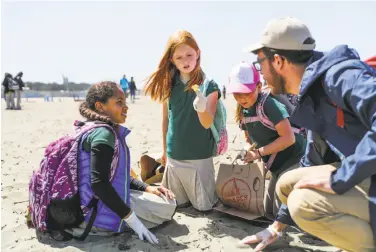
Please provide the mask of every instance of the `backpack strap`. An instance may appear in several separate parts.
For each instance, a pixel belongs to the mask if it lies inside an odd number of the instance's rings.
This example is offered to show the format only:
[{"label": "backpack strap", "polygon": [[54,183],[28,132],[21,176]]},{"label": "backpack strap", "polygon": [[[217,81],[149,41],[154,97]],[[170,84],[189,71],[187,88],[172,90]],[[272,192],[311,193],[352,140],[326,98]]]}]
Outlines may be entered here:
[{"label": "backpack strap", "polygon": [[[251,117],[245,117],[242,119],[240,124],[242,125],[243,124],[258,122],[262,122],[260,118],[260,116],[255,116]],[[300,129],[295,127],[291,127],[292,131],[297,134],[300,134],[301,130]],[[273,130],[276,131],[275,127]]]},{"label": "backpack strap", "polygon": [[206,98],[207,94],[207,90],[209,86],[210,81],[205,75],[205,78],[202,85],[201,84],[200,89],[202,93]]},{"label": "backpack strap", "polygon": [[87,206],[89,209],[92,208],[93,208],[89,221],[84,231],[80,236],[76,237],[74,236],[75,239],[82,241],[84,241],[90,232],[91,230],[97,215],[98,209],[98,202],[99,200],[95,197],[93,197]]},{"label": "backpack strap", "polygon": [[261,121],[260,116],[254,116],[250,117],[243,117],[241,121],[241,124],[245,124],[250,123]]},{"label": "backpack strap", "polygon": [[[202,94],[206,97],[207,97],[207,92],[210,82],[211,79],[206,76],[205,77],[205,78],[201,86],[200,85],[200,90]],[[214,125],[214,120],[210,127],[213,137],[214,138],[216,143],[218,143],[220,140],[220,135],[218,131],[217,130]]]},{"label": "backpack strap", "polygon": [[278,153],[275,153],[271,155],[270,156],[267,163],[265,164],[264,165],[266,171],[268,171],[271,167]]},{"label": "backpack strap", "polygon": [[85,228],[83,233],[79,236],[75,236],[65,230],[63,226],[60,226],[60,228],[57,234],[52,233],[50,234],[53,239],[59,241],[67,241],[72,239],[73,238],[80,241],[84,241],[89,234],[92,228],[97,215],[98,207],[98,202],[99,200],[97,198],[93,197],[87,206],[87,208],[92,209],[93,209],[88,223]]},{"label": "backpack strap", "polygon": [[[264,163],[265,174],[269,169],[270,169],[276,157],[276,155],[279,153],[273,153],[275,154],[271,154],[269,158],[267,163]],[[247,124],[244,124],[246,128],[247,132],[248,130]],[[260,156],[261,160],[263,159]],[[253,117],[249,117],[247,118],[251,118]],[[253,118],[255,118],[254,116]]]},{"label": "backpack strap", "polygon": [[259,118],[261,123],[266,127],[272,130],[276,131],[274,124],[272,123],[266,115],[264,111],[264,106],[265,102],[268,97],[270,93],[270,89],[264,88],[266,89],[262,89],[260,100],[258,102],[256,106],[256,113]]},{"label": "backpack strap", "polygon": [[[276,131],[276,129],[274,125],[269,119],[266,115],[264,109],[264,105],[267,98],[270,94],[270,89],[268,88],[263,88],[261,93],[261,97],[260,100],[256,106],[256,113],[258,116],[260,122],[266,127],[267,127],[272,130]],[[299,128],[293,127],[291,126],[293,133],[300,134],[300,130],[301,131]]]}]

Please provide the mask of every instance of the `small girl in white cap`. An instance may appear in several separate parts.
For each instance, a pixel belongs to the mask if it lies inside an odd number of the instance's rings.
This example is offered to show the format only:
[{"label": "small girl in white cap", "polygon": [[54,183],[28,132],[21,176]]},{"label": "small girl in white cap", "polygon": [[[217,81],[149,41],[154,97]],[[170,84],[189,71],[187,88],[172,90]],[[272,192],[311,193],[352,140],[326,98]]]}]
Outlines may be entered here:
[{"label": "small girl in white cap", "polygon": [[285,225],[278,221],[278,216],[287,210],[284,206],[280,209],[281,203],[275,193],[275,186],[277,181],[281,174],[287,171],[298,167],[299,162],[304,153],[306,145],[306,140],[302,135],[298,134],[299,130],[293,129],[289,121],[289,115],[284,104],[277,101],[267,88],[262,88],[259,72],[253,66],[243,62],[233,67],[230,74],[229,83],[227,90],[229,94],[233,94],[237,102],[236,120],[240,127],[244,131],[248,143],[258,146],[257,148],[247,151],[244,157],[244,162],[251,162],[258,159],[262,159],[266,169],[271,171],[272,176],[264,199],[265,215],[275,221],[272,225],[258,234],[245,238],[240,242],[247,244],[261,242],[262,246],[267,245],[275,241],[281,234],[277,230],[278,225]]}]

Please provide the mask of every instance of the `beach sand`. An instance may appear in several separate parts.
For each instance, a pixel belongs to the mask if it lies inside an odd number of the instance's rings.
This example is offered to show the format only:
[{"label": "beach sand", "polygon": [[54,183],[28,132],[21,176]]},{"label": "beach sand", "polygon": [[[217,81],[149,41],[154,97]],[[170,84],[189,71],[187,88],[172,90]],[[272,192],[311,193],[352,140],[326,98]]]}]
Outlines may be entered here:
[{"label": "beach sand", "polygon": [[[23,110],[19,111],[6,110],[2,100],[1,185],[1,251],[88,251],[92,252],[107,251],[201,251],[253,251],[252,247],[244,249],[237,248],[236,243],[242,238],[260,231],[263,227],[254,223],[213,211],[209,213],[200,213],[189,207],[183,212],[176,213],[172,221],[152,230],[160,240],[160,245],[153,245],[136,239],[132,232],[125,233],[114,237],[106,237],[90,236],[83,242],[74,241],[64,242],[57,242],[46,236],[40,237],[40,242],[36,236],[35,230],[26,228],[24,215],[28,201],[28,185],[33,170],[38,168],[45,148],[50,142],[71,131],[74,120],[81,118],[78,112],[79,102],[74,102],[72,98],[55,98],[53,102],[45,102],[41,99],[35,99],[23,100]],[[161,106],[152,102],[148,97],[138,97],[135,104],[129,104],[129,115],[125,125],[132,131],[127,140],[130,149],[132,167],[139,173],[137,162],[143,153],[160,153],[162,144],[161,123]],[[339,250],[296,229],[289,228],[280,240],[264,251],[337,251]],[[219,162],[229,162],[245,144],[244,138],[234,121],[234,114],[235,102],[231,97],[225,101],[228,113],[229,152],[215,159],[216,170],[218,171]]]}]

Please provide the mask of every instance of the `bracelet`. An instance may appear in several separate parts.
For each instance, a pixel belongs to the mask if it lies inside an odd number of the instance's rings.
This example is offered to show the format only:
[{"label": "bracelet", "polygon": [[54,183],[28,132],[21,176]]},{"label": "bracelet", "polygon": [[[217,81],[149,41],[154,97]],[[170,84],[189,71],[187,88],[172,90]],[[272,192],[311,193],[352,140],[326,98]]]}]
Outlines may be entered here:
[{"label": "bracelet", "polygon": [[273,233],[278,236],[282,236],[282,232],[279,232],[276,228],[271,225],[268,226],[270,227],[266,228],[272,233]]},{"label": "bracelet", "polygon": [[260,159],[262,156],[259,149],[257,149],[257,151],[259,155]]}]

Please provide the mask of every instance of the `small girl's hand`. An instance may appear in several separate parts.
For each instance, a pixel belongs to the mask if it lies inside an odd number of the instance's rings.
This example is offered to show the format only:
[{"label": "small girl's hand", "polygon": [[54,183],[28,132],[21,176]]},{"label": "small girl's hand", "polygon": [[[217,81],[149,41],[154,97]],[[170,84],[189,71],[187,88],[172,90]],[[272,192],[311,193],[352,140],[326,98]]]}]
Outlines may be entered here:
[{"label": "small girl's hand", "polygon": [[258,150],[250,150],[252,151],[248,151],[245,156],[244,158],[244,162],[248,163],[253,161],[259,159],[260,157],[257,151]]}]

